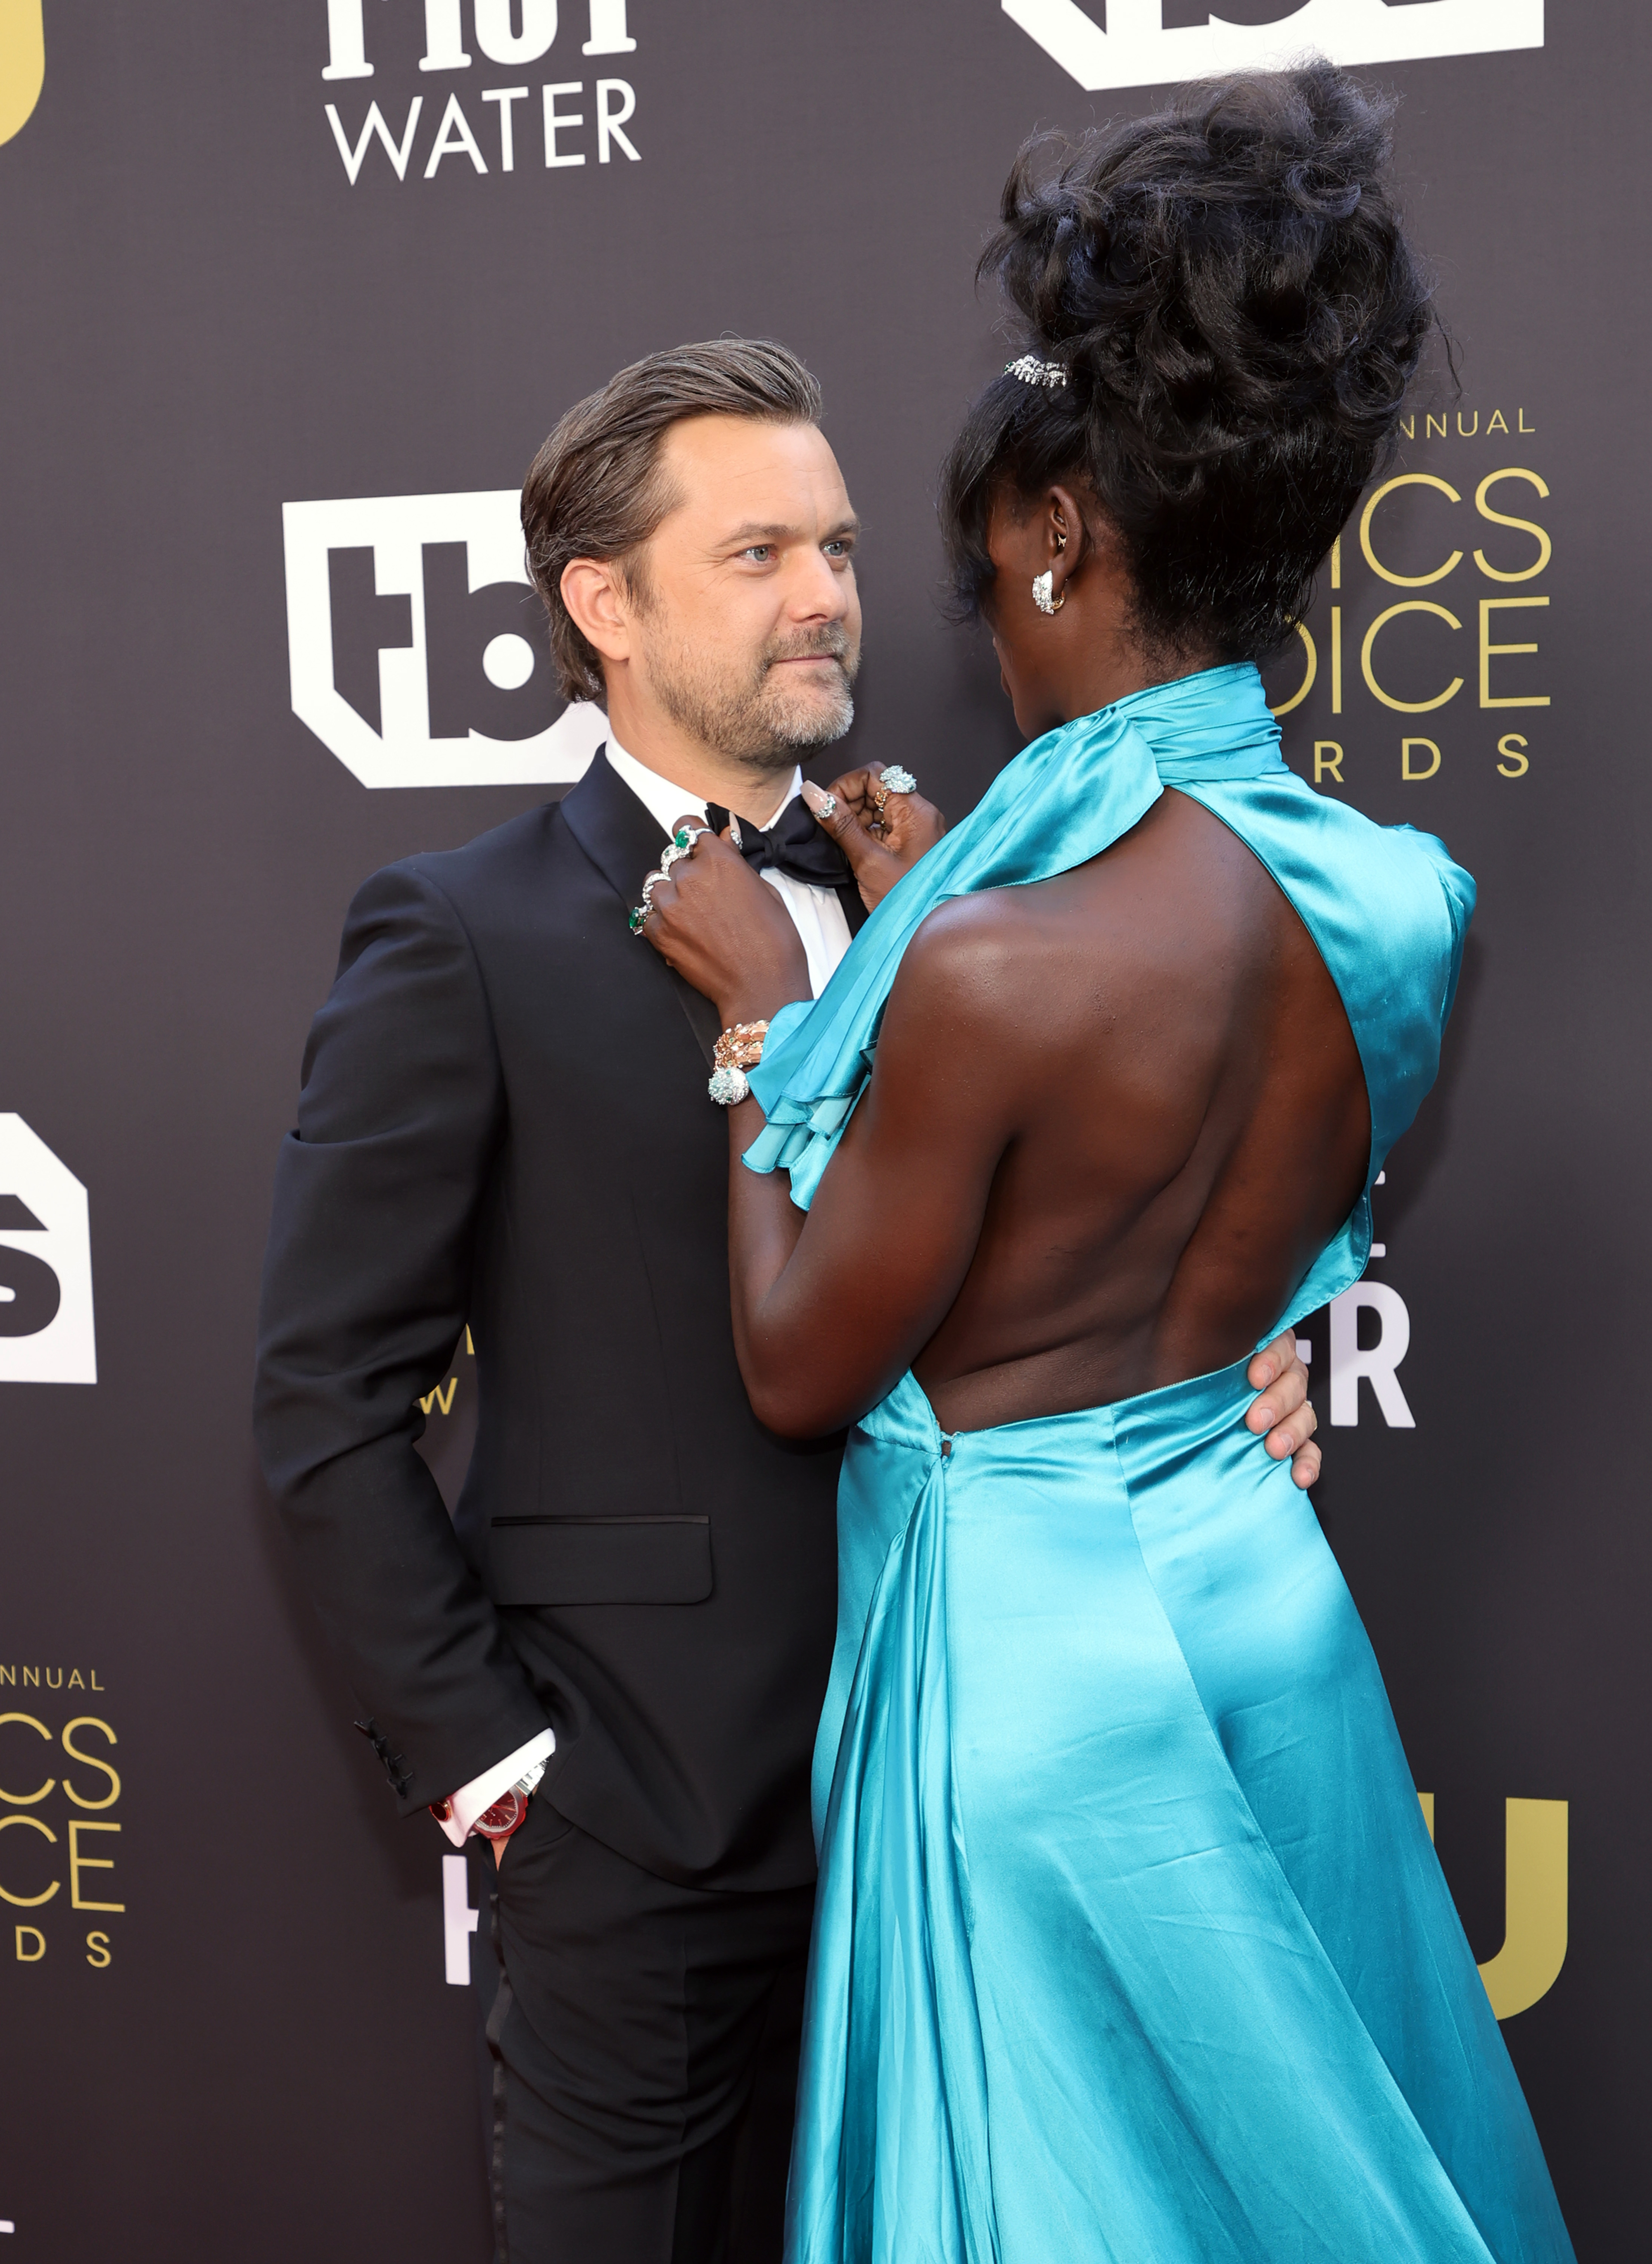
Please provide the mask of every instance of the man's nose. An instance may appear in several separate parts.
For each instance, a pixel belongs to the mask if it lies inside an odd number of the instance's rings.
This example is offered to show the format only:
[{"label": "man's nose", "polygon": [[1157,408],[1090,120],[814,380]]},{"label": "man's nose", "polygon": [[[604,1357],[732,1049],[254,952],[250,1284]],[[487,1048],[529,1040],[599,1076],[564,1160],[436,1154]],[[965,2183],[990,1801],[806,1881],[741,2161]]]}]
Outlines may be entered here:
[{"label": "man's nose", "polygon": [[843,619],[849,610],[852,593],[849,575],[835,570],[817,549],[801,553],[795,572],[788,580],[786,607],[793,618],[800,620]]}]

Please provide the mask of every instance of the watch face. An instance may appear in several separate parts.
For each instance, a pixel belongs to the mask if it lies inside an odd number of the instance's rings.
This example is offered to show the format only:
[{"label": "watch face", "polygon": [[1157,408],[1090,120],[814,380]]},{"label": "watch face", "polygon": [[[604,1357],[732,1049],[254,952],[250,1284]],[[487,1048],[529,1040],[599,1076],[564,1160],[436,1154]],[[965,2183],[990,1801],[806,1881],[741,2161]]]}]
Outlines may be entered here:
[{"label": "watch face", "polygon": [[509,1837],[521,1822],[525,1808],[522,1796],[513,1789],[505,1793],[477,1818],[474,1830],[480,1835],[492,1839]]}]

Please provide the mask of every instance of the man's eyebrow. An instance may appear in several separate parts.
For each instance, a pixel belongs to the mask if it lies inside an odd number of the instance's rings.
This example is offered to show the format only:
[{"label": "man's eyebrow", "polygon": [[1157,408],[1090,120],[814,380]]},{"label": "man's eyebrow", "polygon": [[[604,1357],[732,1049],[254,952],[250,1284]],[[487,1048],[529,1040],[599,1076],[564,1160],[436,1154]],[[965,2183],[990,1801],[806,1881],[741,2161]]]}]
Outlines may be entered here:
[{"label": "man's eyebrow", "polygon": [[[801,530],[793,525],[748,522],[730,531],[723,539],[726,544],[743,547],[763,542],[778,542],[800,539]],[[828,531],[822,540],[831,541],[859,533],[861,526],[858,516],[851,512]]]}]

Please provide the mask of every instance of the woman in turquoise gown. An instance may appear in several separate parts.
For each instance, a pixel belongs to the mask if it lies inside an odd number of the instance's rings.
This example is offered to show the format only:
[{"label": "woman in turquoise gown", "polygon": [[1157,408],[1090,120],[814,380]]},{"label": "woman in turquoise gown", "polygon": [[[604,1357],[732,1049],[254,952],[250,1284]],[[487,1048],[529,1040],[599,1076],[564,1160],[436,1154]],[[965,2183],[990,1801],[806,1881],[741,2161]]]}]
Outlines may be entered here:
[{"label": "woman in turquoise gown", "polygon": [[[1438,1867],[1369,1641],[1310,1506],[1243,1428],[1250,1346],[1347,1289],[1369,1258],[1371,1186],[1434,1079],[1474,889],[1438,840],[1376,825],[1292,773],[1247,646],[1278,642],[1396,418],[1424,316],[1381,178],[1382,117],[1357,87],[1322,67],[1198,95],[1177,112],[1087,142],[1047,188],[1018,166],[996,255],[1035,345],[978,407],[951,464],[943,509],[1032,743],[881,900],[820,1000],[776,1010],[747,986],[717,896],[746,877],[734,853],[704,841],[659,892],[656,942],[737,1021],[767,1012],[764,1056],[735,1120],[731,1252],[737,1345],[758,1413],[801,1433],[854,1413],[840,1498],[839,1628],[814,1782],[821,1869],[788,2211],[789,2264],[1565,2264],[1572,2254],[1530,2116]],[[1289,1082],[1293,1119],[1318,1116],[1301,1151],[1301,1217],[1210,1239],[1228,1184],[1221,1164],[1152,1295],[1100,1279],[1084,1342],[1052,1288],[1046,1329],[989,1374],[937,1351],[1022,1267],[1052,1282],[1083,1220],[1002,1235],[1005,1202],[1025,1222],[1063,1191],[1013,1191],[1018,1135],[999,1139],[975,1186],[957,1162],[971,1114],[1035,1084],[1040,1047],[1057,1056],[1047,1100],[1104,1119],[1069,1136],[1098,1190],[1167,1141],[1141,1214],[1192,1165],[1240,1078],[1223,1156],[1238,1156]],[[1127,994],[1191,935],[1200,969],[1247,950],[1245,921],[1274,922],[1257,963],[1325,996],[1324,1040],[1306,1066],[1212,1028],[1219,972],[1191,980],[1184,1024],[1131,1038],[1098,1107],[1065,1036],[1095,983],[1098,1054],[1134,1009],[1105,995],[1108,932]],[[1201,481],[1166,476],[1163,403],[1141,405],[1141,367],[1191,306],[1211,347]],[[1308,247],[1274,388],[1241,383],[1268,354],[1218,320],[1243,295],[1243,251],[1275,264],[1292,214]],[[1192,1130],[1172,1136],[1149,1103],[1204,1047],[1215,1067]],[[1121,1278],[1146,1268],[1127,1216],[1109,1227]],[[957,1405],[1022,1412],[942,1427],[938,1375]],[[1259,462],[1287,489],[1239,510]],[[838,782],[851,812],[869,809],[876,775]],[[1191,174],[1205,221],[1175,219]],[[1228,237],[1205,224],[1227,197]]]}]

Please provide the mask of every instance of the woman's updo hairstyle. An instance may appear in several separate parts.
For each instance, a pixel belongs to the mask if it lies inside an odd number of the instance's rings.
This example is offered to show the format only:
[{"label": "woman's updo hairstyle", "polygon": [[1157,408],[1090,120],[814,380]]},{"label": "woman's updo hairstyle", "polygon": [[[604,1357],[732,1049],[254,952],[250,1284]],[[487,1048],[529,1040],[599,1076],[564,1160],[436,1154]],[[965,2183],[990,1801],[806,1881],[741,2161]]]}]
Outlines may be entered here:
[{"label": "woman's updo hairstyle", "polygon": [[1047,388],[1004,374],[975,403],[945,467],[940,508],[957,600],[970,613],[994,577],[986,534],[996,497],[1034,499],[1058,481],[1095,504],[1123,540],[1136,594],[1135,628],[1150,650],[1259,661],[1285,642],[1309,601],[1314,575],[1370,478],[1393,449],[1404,396],[1432,323],[1428,284],[1402,233],[1388,173],[1393,105],[1326,62],[1189,87],[1170,111],[1091,132],[1076,145],[1036,136],[1018,154],[979,272],[996,275],[1033,354],[1066,370],[1067,384]]}]

